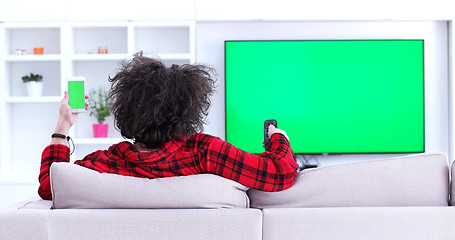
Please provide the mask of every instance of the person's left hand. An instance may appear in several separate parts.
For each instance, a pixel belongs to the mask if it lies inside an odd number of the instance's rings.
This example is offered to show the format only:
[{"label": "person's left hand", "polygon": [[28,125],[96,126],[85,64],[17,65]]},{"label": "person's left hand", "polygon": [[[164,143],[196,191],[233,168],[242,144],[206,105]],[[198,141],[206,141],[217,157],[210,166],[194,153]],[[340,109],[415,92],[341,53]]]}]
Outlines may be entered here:
[{"label": "person's left hand", "polygon": [[[61,134],[68,135],[70,128],[72,127],[76,120],[78,113],[74,113],[71,111],[71,107],[69,105],[69,95],[67,91],[65,91],[64,96],[60,103],[59,113],[60,113],[57,125],[55,132]],[[88,107],[88,103],[86,102],[85,102],[85,108],[87,111]],[[85,99],[89,98],[86,94]]]}]

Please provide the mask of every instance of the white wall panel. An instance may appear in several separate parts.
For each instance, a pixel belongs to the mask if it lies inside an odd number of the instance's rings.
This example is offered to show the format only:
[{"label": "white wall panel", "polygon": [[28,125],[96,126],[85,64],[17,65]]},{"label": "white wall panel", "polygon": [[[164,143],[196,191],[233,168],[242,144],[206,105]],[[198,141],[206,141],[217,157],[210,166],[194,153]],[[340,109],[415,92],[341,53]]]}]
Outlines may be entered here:
[{"label": "white wall panel", "polygon": [[66,16],[66,1],[58,0],[13,0],[15,1],[7,0],[0,0],[0,21],[4,20],[5,21],[60,21],[65,20]]},{"label": "white wall panel", "polygon": [[[449,133],[448,48],[447,21],[360,21],[350,22],[346,21],[302,22],[278,22],[250,21],[248,22],[214,22],[198,23],[196,37],[197,41],[196,62],[211,65],[218,71],[217,91],[212,100],[212,104],[208,119],[208,123],[205,128],[206,132],[224,138],[225,134],[224,77],[224,40],[269,40],[324,39],[425,39],[425,144],[427,152],[444,152],[449,153]],[[338,154],[340,155],[317,156],[323,165],[329,165],[398,156],[401,154]]]},{"label": "white wall panel", "polygon": [[26,201],[26,200],[34,198],[39,197],[37,192],[38,188],[38,177],[36,178],[37,184],[11,184],[9,185],[5,184],[1,184],[0,187],[0,209],[1,209],[19,202]]},{"label": "white wall panel", "polygon": [[279,1],[265,0],[232,0],[228,1],[212,0],[196,0],[196,20],[260,20],[359,20],[416,19],[447,19],[452,16],[451,11],[452,1],[448,0],[391,0],[375,1],[353,0],[335,1],[337,0],[319,0],[315,1],[297,0],[283,0]]},{"label": "white wall panel", "polygon": [[91,0],[66,0],[68,5],[68,12],[67,19],[70,20],[149,20],[190,20],[194,19],[194,0],[168,0],[164,1],[154,0],[139,0],[119,1],[99,0],[95,1]]}]

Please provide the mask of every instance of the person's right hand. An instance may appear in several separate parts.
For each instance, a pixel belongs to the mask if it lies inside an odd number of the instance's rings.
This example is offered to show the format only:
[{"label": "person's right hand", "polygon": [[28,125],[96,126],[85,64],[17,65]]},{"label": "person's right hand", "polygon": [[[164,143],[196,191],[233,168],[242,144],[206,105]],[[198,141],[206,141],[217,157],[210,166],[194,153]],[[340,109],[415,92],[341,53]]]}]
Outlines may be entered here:
[{"label": "person's right hand", "polygon": [[271,137],[274,133],[279,133],[285,136],[288,140],[289,142],[289,138],[284,130],[279,129],[274,126],[275,125],[270,124],[269,126],[268,133],[270,139]]}]

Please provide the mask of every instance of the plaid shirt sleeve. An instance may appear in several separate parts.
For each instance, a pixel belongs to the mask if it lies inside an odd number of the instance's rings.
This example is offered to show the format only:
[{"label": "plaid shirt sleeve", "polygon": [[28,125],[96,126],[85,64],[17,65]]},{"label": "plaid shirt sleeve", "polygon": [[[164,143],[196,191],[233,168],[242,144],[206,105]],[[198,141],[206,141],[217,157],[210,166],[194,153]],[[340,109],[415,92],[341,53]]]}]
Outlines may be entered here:
[{"label": "plaid shirt sleeve", "polygon": [[70,162],[70,151],[68,147],[64,145],[58,144],[51,144],[45,148],[42,154],[42,158],[40,171],[39,178],[40,185],[38,189],[38,193],[41,198],[45,200],[51,200],[52,196],[50,184],[50,173],[49,175],[51,164],[54,162]]},{"label": "plaid shirt sleeve", "polygon": [[216,174],[235,181],[252,188],[265,191],[280,191],[288,188],[292,186],[296,178],[298,165],[295,158],[287,138],[280,134],[273,134],[270,142],[269,151],[258,155],[249,153],[241,150],[219,138],[214,138],[211,142],[207,150],[205,167],[207,172]]},{"label": "plaid shirt sleeve", "polygon": [[[202,134],[197,143],[191,142],[181,149],[185,156],[188,151],[196,153],[185,158],[178,154],[170,154],[168,161],[163,162],[152,159],[140,159],[140,155],[131,144],[125,143],[116,144],[107,151],[97,151],[86,156],[83,160],[77,161],[75,163],[100,172],[105,172],[131,176],[153,178],[158,177],[187,175],[201,173],[213,173],[238,182],[252,188],[267,191],[279,191],[289,188],[295,181],[298,166],[296,162],[288,140],[281,134],[272,135],[268,152],[257,155],[243,151],[218,138]],[[52,196],[50,184],[50,167],[53,162],[70,162],[70,149],[64,145],[54,144],[45,148],[43,152],[39,178],[40,184],[38,192],[42,199],[51,200]],[[149,167],[143,168],[137,166],[139,162]],[[134,155],[127,159],[123,159],[125,154]],[[198,145],[202,147],[196,151]],[[149,168],[150,172],[144,171]]]}]

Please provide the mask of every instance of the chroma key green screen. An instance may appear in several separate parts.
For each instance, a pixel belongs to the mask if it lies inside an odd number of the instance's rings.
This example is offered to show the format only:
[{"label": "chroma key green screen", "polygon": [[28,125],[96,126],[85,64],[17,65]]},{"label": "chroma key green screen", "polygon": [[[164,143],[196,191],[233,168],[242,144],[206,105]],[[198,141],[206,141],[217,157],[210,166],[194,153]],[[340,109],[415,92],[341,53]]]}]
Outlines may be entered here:
[{"label": "chroma key green screen", "polygon": [[253,153],[263,153],[263,125],[265,119],[276,119],[279,127],[287,132],[293,151],[299,154],[338,153],[391,153],[424,152],[424,40],[304,40],[300,41],[225,41],[225,82],[226,140],[243,150]]}]

